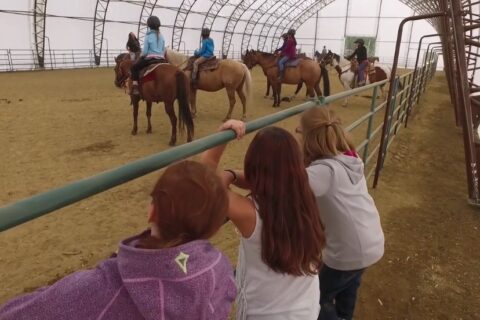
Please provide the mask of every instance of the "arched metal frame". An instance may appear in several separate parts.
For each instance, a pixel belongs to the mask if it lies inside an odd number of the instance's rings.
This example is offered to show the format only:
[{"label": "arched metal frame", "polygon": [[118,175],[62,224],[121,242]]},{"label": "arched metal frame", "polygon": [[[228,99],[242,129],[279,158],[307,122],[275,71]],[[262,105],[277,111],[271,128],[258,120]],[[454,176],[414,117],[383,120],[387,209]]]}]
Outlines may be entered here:
[{"label": "arched metal frame", "polygon": [[35,52],[36,52],[38,64],[40,68],[44,67],[45,38],[46,10],[47,0],[35,0],[34,7],[34,15],[33,13],[34,20],[33,24],[34,30]]},{"label": "arched metal frame", "polygon": [[242,35],[241,46],[241,53],[245,52],[249,47],[250,41],[254,30],[257,25],[257,22],[262,20],[265,15],[271,11],[271,15],[274,15],[276,10],[276,5],[280,5],[290,2],[292,6],[297,1],[293,0],[285,0],[281,1],[271,0],[265,0],[262,5],[257,8],[247,22],[246,26]]},{"label": "arched metal frame", "polygon": [[152,15],[156,5],[158,1],[156,0],[145,0],[142,7],[141,13],[139,19],[137,36],[138,35],[139,42],[142,43],[146,33],[148,31],[148,27],[146,25],[148,17]]},{"label": "arched metal frame", "polygon": [[[269,35],[271,30],[276,22],[278,22],[279,18],[284,16],[288,12],[292,11],[298,3],[292,6],[287,2],[285,2],[276,10],[277,16],[271,15],[269,16],[262,27],[258,38],[257,47],[258,50],[263,51],[265,50],[265,44]],[[304,0],[302,3],[309,0]]]},{"label": "arched metal frame", "polygon": [[227,57],[234,31],[237,25],[239,20],[245,12],[247,12],[256,1],[257,0],[243,0],[238,3],[234,10],[231,14],[227,22],[223,36],[222,49],[222,55],[225,59]]},{"label": "arched metal frame", "polygon": [[230,0],[213,0],[212,4],[207,12],[205,16],[205,18],[202,24],[202,29],[207,28],[211,29],[217,17],[220,12],[229,1]]},{"label": "arched metal frame", "polygon": [[[302,25],[316,13],[329,4],[336,0],[321,0],[314,3],[307,7],[296,16],[292,18],[290,24],[282,28],[282,24],[281,22],[275,31],[274,36],[272,40],[272,48],[278,45],[279,39],[281,35],[290,29],[298,29]],[[287,24],[290,21],[286,21]]]},{"label": "arched metal frame", "polygon": [[110,0],[97,0],[95,10],[94,21],[93,34],[94,32],[93,39],[95,65],[100,65],[104,33],[105,21],[109,3]]},{"label": "arched metal frame", "polygon": [[173,30],[172,45],[172,49],[176,50],[180,50],[180,45],[182,38],[186,20],[189,14],[191,9],[198,0],[183,0],[177,12],[174,24]]}]

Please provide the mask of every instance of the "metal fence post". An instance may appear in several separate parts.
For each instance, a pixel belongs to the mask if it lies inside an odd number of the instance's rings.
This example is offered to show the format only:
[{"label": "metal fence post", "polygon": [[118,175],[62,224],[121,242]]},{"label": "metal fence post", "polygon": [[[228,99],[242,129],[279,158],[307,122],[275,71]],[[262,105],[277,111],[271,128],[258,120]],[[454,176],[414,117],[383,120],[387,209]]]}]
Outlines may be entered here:
[{"label": "metal fence post", "polygon": [[382,169],[383,168],[385,159],[387,155],[387,151],[390,139],[390,135],[393,117],[396,107],[397,94],[399,83],[399,78],[400,77],[396,76],[392,90],[392,96],[390,109],[385,111],[389,111],[389,112],[386,124],[385,122],[383,126],[386,126],[386,131],[385,142],[382,148],[381,149],[382,156],[382,160],[380,164],[380,169]]},{"label": "metal fence post", "polygon": [[370,112],[372,113],[369,118],[368,122],[367,133],[367,137],[366,135],[367,142],[364,148],[363,157],[364,162],[368,157],[368,149],[371,137],[372,130],[373,118],[375,114],[373,113],[376,107],[376,103],[378,91],[378,86],[376,86],[373,91],[373,93],[371,103]]},{"label": "metal fence post", "polygon": [[10,72],[11,71],[15,70],[13,68],[13,63],[11,55],[11,50],[9,49],[7,49],[7,58],[9,65]]}]

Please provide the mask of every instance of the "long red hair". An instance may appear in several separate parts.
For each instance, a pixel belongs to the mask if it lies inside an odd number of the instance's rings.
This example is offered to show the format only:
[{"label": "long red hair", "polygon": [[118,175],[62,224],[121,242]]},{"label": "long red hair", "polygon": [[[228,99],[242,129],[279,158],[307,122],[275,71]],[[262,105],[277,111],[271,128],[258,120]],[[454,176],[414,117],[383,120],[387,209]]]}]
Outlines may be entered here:
[{"label": "long red hair", "polygon": [[258,133],[249,146],[244,162],[245,177],[250,187],[252,196],[258,208],[258,212],[263,222],[261,241],[261,253],[262,259],[273,271],[299,276],[317,274],[322,262],[321,251],[325,243],[323,228],[314,195],[310,188],[307,174],[298,144],[292,135],[284,129],[273,127],[267,127]]}]

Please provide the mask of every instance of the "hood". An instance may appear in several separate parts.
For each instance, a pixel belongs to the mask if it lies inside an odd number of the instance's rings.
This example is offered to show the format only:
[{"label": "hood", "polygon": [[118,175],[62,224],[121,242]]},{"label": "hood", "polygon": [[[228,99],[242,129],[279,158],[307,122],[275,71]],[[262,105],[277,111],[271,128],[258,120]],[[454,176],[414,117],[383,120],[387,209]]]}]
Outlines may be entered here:
[{"label": "hood", "polygon": [[344,168],[351,182],[355,185],[361,181],[364,176],[364,166],[363,162],[360,158],[350,155],[346,155],[342,154],[331,158],[317,160],[311,163],[311,165],[319,164],[320,163],[324,164],[331,161],[326,161],[327,159],[336,161],[339,164]]},{"label": "hood", "polygon": [[[185,297],[191,296],[193,291],[207,298],[211,293],[211,289],[204,286],[201,281],[196,281],[197,277],[209,270],[221,259],[221,254],[206,240],[197,240],[175,247],[163,249],[148,249],[136,248],[135,244],[143,237],[150,235],[150,231],[148,230],[139,235],[122,241],[120,245],[117,258],[119,271],[122,281],[135,305],[145,319],[157,319],[159,312],[159,301],[163,301],[160,305],[171,304],[172,296]],[[178,309],[183,307],[179,302]],[[172,284],[176,286],[172,292]]]}]

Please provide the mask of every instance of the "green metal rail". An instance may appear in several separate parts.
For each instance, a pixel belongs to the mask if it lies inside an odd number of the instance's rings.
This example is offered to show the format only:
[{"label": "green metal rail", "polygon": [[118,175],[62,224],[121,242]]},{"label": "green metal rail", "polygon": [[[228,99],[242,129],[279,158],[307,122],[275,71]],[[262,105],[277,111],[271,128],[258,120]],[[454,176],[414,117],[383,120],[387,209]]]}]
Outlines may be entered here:
[{"label": "green metal rail", "polygon": [[[73,182],[61,187],[47,191],[0,208],[0,231],[3,231],[84,199],[112,188],[167,166],[176,161],[187,158],[213,147],[235,139],[233,131],[226,131],[213,134],[203,138],[147,157],[85,179]],[[387,84],[386,80],[359,88],[303,103],[294,107],[252,121],[247,123],[247,134],[298,114],[314,106],[325,105],[365,91],[373,89],[371,108],[369,112],[350,125],[346,129],[351,131],[368,121],[366,137],[358,146],[357,150],[362,156],[366,166],[370,163],[374,156],[380,150],[380,145],[376,145],[370,153],[372,140],[382,131],[383,123],[373,129],[374,116],[384,109],[386,101],[377,106],[376,94],[379,86]],[[395,136],[398,131],[398,121],[403,122],[409,94],[419,95],[424,87],[422,80],[413,91],[412,77],[410,73],[398,78],[394,85],[398,87],[399,79],[403,79],[404,89],[398,92],[396,87],[394,103],[396,103],[397,97],[406,95],[404,99],[400,98],[401,102],[393,109],[393,114],[398,114],[397,120],[393,125],[389,123],[389,133]],[[370,177],[375,167],[366,175]]]}]

